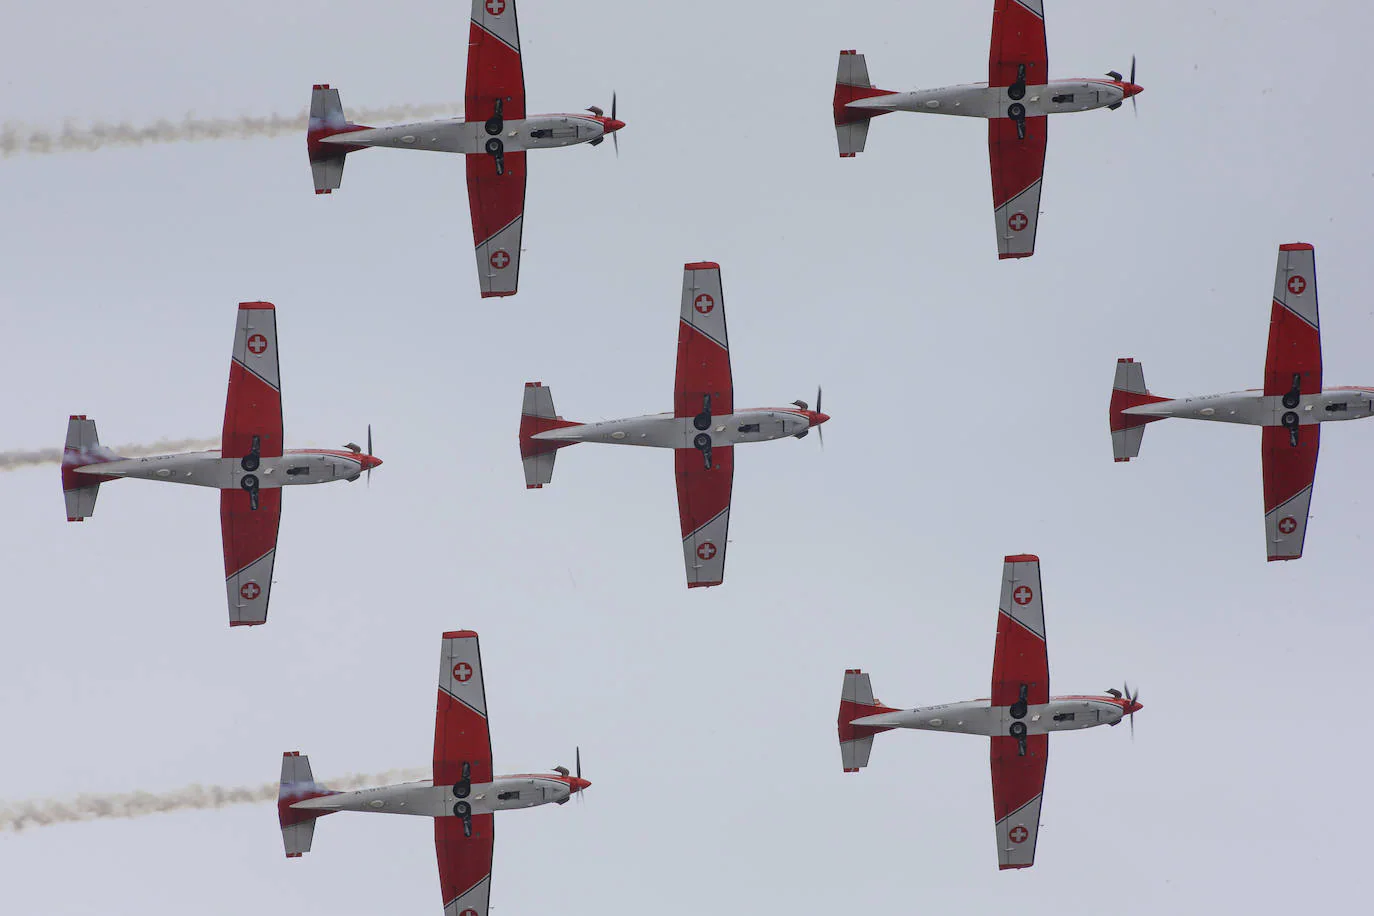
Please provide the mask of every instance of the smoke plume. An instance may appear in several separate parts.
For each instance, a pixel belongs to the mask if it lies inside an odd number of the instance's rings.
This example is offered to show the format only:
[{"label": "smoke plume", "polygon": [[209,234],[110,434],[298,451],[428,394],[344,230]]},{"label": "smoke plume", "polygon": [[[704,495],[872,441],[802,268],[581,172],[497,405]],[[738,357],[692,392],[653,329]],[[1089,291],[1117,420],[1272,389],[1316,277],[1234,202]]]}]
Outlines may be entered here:
[{"label": "smoke plume", "polygon": [[[304,110],[294,115],[202,119],[190,114],[180,121],[161,120],[146,124],[96,122],[91,125],[81,126],[69,121],[59,130],[42,129],[15,122],[7,122],[0,126],[0,159],[22,154],[35,155],[70,152],[89,152],[112,147],[219,140],[237,140],[305,133],[309,112]],[[452,113],[462,107],[459,103],[432,103],[348,110],[348,115],[361,123],[430,118]]]},{"label": "smoke plume", "polygon": [[[278,796],[279,784],[267,783],[255,787],[243,786],[237,787],[190,785],[174,791],[162,793],[137,792],[110,794],[83,794],[64,800],[37,800],[14,803],[0,803],[0,832],[109,818],[133,818],[175,811],[217,809],[232,805],[274,802]],[[430,769],[395,770],[374,774],[351,774],[322,783],[329,788],[344,791],[372,786],[429,778]]]},{"label": "smoke plume", "polygon": [[[123,457],[138,457],[184,451],[220,448],[221,442],[220,437],[196,439],[163,439],[144,444],[132,444],[115,447],[111,451]],[[32,466],[62,463],[64,449],[58,448],[43,449],[0,452],[0,471],[10,471]]]}]

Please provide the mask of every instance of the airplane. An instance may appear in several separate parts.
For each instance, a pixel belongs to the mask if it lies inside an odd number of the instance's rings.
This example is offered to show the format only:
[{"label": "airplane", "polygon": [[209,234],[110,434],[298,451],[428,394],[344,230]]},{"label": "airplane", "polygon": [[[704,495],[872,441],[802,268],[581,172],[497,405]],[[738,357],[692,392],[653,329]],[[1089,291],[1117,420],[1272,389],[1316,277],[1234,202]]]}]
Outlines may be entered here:
[{"label": "airplane", "polygon": [[1260,426],[1268,561],[1299,559],[1302,555],[1318,455],[1321,422],[1362,419],[1374,415],[1374,387],[1323,387],[1314,247],[1308,243],[1280,245],[1274,284],[1263,388],[1178,399],[1155,396],[1146,389],[1142,365],[1131,358],[1118,359],[1111,400],[1109,419],[1115,461],[1124,463],[1138,456],[1146,424],[1170,417]]},{"label": "airplane", "polygon": [[372,146],[465,154],[469,200],[482,297],[513,296],[517,291],[526,179],[526,151],[588,143],[596,147],[611,135],[619,152],[617,132],[626,125],[617,118],[614,94],[609,118],[599,106],[591,106],[583,113],[527,116],[524,81],[515,0],[472,0],[464,117],[376,128],[349,122],[345,117],[338,90],[321,83],[313,87],[307,136],[308,151],[316,194],[327,194],[340,187],[346,154]]},{"label": "airplane", "polygon": [[527,490],[550,484],[557,450],[581,442],[674,449],[681,536],[688,588],[722,585],[732,485],[734,445],[788,437],[801,438],[830,419],[821,409],[821,391],[818,387],[815,411],[803,400],[794,401],[792,407],[735,410],[727,331],[719,264],[712,262],[686,263],[682,288],[673,412],[590,423],[569,422],[555,413],[551,391],[540,382],[525,383],[519,439]]},{"label": "airplane", "polygon": [[93,515],[100,484],[125,477],[218,488],[230,627],[259,625],[266,622],[280,517],[282,487],[354,480],[383,463],[372,452],[370,425],[366,450],[351,442],[342,450],[284,450],[275,306],[266,302],[239,303],[230,371],[221,449],[127,459],[100,445],[95,421],[83,415],[70,416],[61,469],[68,522],[79,522]]},{"label": "airplane", "polygon": [[988,82],[898,93],[872,87],[864,56],[853,50],[840,51],[833,107],[840,157],[849,158],[864,150],[870,119],[894,111],[986,118],[989,123],[988,140],[999,259],[1030,257],[1034,251],[1046,146],[1047,115],[1105,108],[1117,110],[1128,97],[1134,102],[1142,87],[1135,83],[1135,58],[1128,80],[1115,70],[1107,72],[1108,79],[1049,80],[1043,0],[995,0]]},{"label": "airplane", "polygon": [[311,849],[315,820],[340,810],[433,817],[438,866],[445,916],[485,916],[488,912],[494,836],[494,812],[565,803],[592,784],[582,777],[578,750],[575,774],[560,766],[551,773],[494,776],[478,634],[470,629],[444,633],[440,660],[432,780],[338,793],[314,782],[308,757],[293,751],[283,755],[278,804],[279,821],[287,858],[298,858]]},{"label": "airplane", "polygon": [[1134,730],[1134,714],[1142,708],[1136,691],[1109,689],[1104,696],[1050,696],[1039,558],[1026,554],[1005,556],[993,666],[991,698],[909,709],[889,708],[874,698],[869,675],[855,668],[845,671],[838,717],[838,730],[844,773],[857,772],[868,765],[875,734],[903,728],[989,736],[996,837],[1000,870],[1032,867],[1034,861],[1047,761],[1049,733],[1118,724],[1126,717]]}]

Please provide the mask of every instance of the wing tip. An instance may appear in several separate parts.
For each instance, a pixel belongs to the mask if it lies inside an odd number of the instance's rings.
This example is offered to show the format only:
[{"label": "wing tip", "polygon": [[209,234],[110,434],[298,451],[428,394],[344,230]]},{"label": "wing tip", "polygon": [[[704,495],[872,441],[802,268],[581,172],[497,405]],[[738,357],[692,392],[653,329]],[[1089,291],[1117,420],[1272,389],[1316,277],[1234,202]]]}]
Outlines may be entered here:
[{"label": "wing tip", "polygon": [[231,620],[229,624],[231,627],[254,626],[259,626],[267,623],[265,618],[261,620]]},{"label": "wing tip", "polygon": [[720,264],[715,262],[705,261],[691,262],[684,264],[684,270],[720,270]]},{"label": "wing tip", "polygon": [[477,631],[467,630],[460,630],[458,631],[449,631],[443,633],[443,639],[470,638],[478,638]]},{"label": "wing tip", "polygon": [[1009,864],[999,863],[999,870],[1009,870],[1029,868],[1033,866],[1033,863],[1013,864]]},{"label": "wing tip", "polygon": [[712,581],[699,581],[686,583],[688,588],[711,587],[718,586],[723,584],[723,578],[722,580]]},{"label": "wing tip", "polygon": [[1314,247],[1311,243],[1299,242],[1294,243],[1288,243],[1280,245],[1280,251],[1315,251]]},{"label": "wing tip", "polygon": [[1012,563],[1023,562],[1039,562],[1040,558],[1036,555],[1028,554],[1021,554],[1017,555],[1009,555],[1004,557],[1004,562]]},{"label": "wing tip", "polygon": [[999,260],[1012,259],[1019,259],[1031,257],[1034,253],[1033,250],[1032,252],[1016,253],[999,253],[998,257]]},{"label": "wing tip", "polygon": [[496,298],[513,296],[517,294],[517,290],[512,290],[506,291],[483,291],[481,294],[481,298]]},{"label": "wing tip", "polygon": [[1269,562],[1294,560],[1301,559],[1302,554],[1289,555],[1272,555],[1267,558]]},{"label": "wing tip", "polygon": [[274,304],[266,301],[252,301],[250,302],[240,302],[238,306],[240,310],[275,310]]}]

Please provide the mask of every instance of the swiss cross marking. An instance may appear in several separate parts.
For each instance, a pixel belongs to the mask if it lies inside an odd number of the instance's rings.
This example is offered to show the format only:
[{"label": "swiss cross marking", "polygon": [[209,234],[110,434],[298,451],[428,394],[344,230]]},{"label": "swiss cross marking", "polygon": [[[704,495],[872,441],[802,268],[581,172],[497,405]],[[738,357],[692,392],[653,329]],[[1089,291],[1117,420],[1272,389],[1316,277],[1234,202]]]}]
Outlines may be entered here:
[{"label": "swiss cross marking", "polygon": [[704,315],[709,314],[714,308],[715,303],[713,297],[706,293],[702,293],[696,297],[694,304],[695,309],[700,313]]},{"label": "swiss cross marking", "polygon": [[1019,232],[1025,229],[1029,223],[1029,220],[1025,213],[1018,211],[1010,216],[1008,220],[1008,226],[1014,231]]},{"label": "swiss cross marking", "polygon": [[261,590],[256,582],[250,580],[241,586],[239,591],[242,598],[246,600],[254,600],[260,595]]},{"label": "swiss cross marking", "polygon": [[247,338],[247,349],[255,355],[260,355],[268,348],[268,342],[264,335],[256,333]]},{"label": "swiss cross marking", "polygon": [[1294,275],[1287,281],[1287,288],[1289,292],[1295,295],[1299,295],[1303,293],[1306,287],[1307,282],[1303,276],[1299,275]]},{"label": "swiss cross marking", "polygon": [[501,15],[506,10],[506,0],[486,0],[485,8],[488,13],[495,16]]},{"label": "swiss cross marking", "polygon": [[1296,520],[1290,516],[1286,516],[1279,521],[1278,526],[1278,530],[1284,534],[1290,534],[1296,530],[1297,526]]},{"label": "swiss cross marking", "polygon": [[473,675],[473,669],[467,662],[461,662],[454,666],[452,672],[455,679],[461,683],[465,683],[470,680]]},{"label": "swiss cross marking", "polygon": [[489,260],[490,265],[497,269],[503,269],[508,266],[511,260],[509,253],[503,249],[498,249],[490,255]]},{"label": "swiss cross marking", "polygon": [[1019,605],[1023,606],[1029,603],[1033,597],[1033,591],[1028,586],[1022,585],[1014,590],[1012,594],[1013,600]]},{"label": "swiss cross marking", "polygon": [[1021,844],[1029,837],[1029,832],[1024,825],[1018,825],[1009,832],[1009,839],[1014,843]]},{"label": "swiss cross marking", "polygon": [[711,560],[717,552],[717,549],[713,542],[705,541],[700,544],[696,549],[696,553],[698,557],[704,560]]}]

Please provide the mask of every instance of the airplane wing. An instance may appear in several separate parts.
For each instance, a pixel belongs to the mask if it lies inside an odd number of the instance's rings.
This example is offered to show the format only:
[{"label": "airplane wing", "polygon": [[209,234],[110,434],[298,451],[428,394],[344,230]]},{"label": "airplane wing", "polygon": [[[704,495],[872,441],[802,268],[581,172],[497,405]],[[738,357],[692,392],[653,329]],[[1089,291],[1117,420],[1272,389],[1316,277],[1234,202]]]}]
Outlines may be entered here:
[{"label": "airplane wing", "polygon": [[1028,85],[1042,85],[1048,82],[1048,66],[1043,4],[1043,0],[995,0],[990,50],[988,86],[993,87],[1010,87],[1022,77],[1020,67],[1026,67],[1022,81]]},{"label": "airplane wing", "polygon": [[1019,136],[1016,122],[1009,118],[989,118],[989,152],[999,259],[1030,257],[1034,253],[1047,138],[1047,116],[1025,118],[1025,137]]},{"label": "airplane wing", "polygon": [[[231,360],[222,442],[222,457],[242,459],[233,476],[236,482],[244,479],[258,466],[250,457],[256,440],[258,459],[280,457],[283,453],[283,429],[275,309],[269,302],[240,303]],[[280,488],[260,488],[257,509],[253,509],[247,491],[237,488],[221,490],[221,523],[227,599],[231,626],[263,624],[266,620],[281,507]]]},{"label": "airplane wing", "polygon": [[703,453],[694,448],[675,449],[677,490],[683,546],[688,588],[722,585],[728,530],[729,511],[733,476],[733,445],[712,448],[712,467],[706,470]]},{"label": "airplane wing", "polygon": [[[1317,394],[1322,391],[1322,366],[1314,250],[1308,243],[1281,245],[1276,270],[1264,382],[1264,396],[1275,398],[1273,423],[1262,428],[1262,452],[1268,560],[1285,560],[1301,558],[1319,448],[1320,428],[1315,422],[1305,423],[1299,406],[1301,396]],[[1299,425],[1290,430],[1281,423],[1290,412],[1296,415]]]},{"label": "airplane wing", "polygon": [[[517,291],[526,173],[525,152],[502,153],[498,175],[498,159],[489,153],[467,154],[467,181],[479,279],[483,297],[511,296]],[[502,121],[525,119],[525,96],[515,0],[472,0],[472,9],[465,104],[465,121],[487,121],[495,118],[499,106]],[[487,142],[499,142],[500,128],[492,124],[497,133]]]},{"label": "airplane wing", "polygon": [[1048,746],[1048,735],[1027,735],[1028,707],[1049,702],[1049,676],[1038,557],[1029,554],[1005,557],[993,668],[991,703],[1000,718],[999,732],[991,738],[992,782],[1000,868],[1025,868],[1033,864]]},{"label": "airplane wing", "polygon": [[257,510],[251,509],[249,493],[241,489],[221,489],[221,522],[228,608],[231,626],[255,625],[265,623],[272,583],[272,576],[281,510],[281,488],[260,489]]},{"label": "airplane wing", "polygon": [[[989,118],[989,146],[999,259],[1029,257],[1034,251],[1046,142],[1046,117],[1024,118],[1024,137],[1010,118]],[[1042,0],[995,0],[989,60],[989,87],[1007,87],[1007,108],[1022,104],[1028,86],[1044,85],[1048,80],[1048,63]]]},{"label": "airplane wing", "polygon": [[[494,778],[478,635],[471,630],[444,632],[439,673],[433,764],[433,785],[452,785],[457,799],[466,797],[465,785],[489,782]],[[487,916],[494,833],[494,817],[490,814],[471,815],[471,834],[465,829],[463,817],[435,817],[436,852],[446,916]]]},{"label": "airplane wing", "polygon": [[283,428],[275,314],[274,305],[263,302],[240,303],[233,347],[222,438],[222,456],[226,458],[242,458],[251,452],[253,436],[259,437],[259,457],[281,457],[283,453]]},{"label": "airplane wing", "polygon": [[1017,739],[1006,736],[992,736],[991,741],[991,772],[1000,870],[1033,866],[1047,762],[1048,734],[1027,735],[1024,756]]},{"label": "airplane wing", "polygon": [[681,304],[674,397],[674,416],[679,417],[694,417],[703,412],[706,396],[710,397],[710,415],[723,416],[733,413],[733,389],[722,288],[719,265],[710,261],[685,264]]},{"label": "airplane wing", "polygon": [[[733,392],[727,332],[719,265],[712,262],[693,262],[684,266],[674,397],[674,416],[695,418],[696,435],[709,446],[714,418],[733,414]],[[733,446],[709,447],[710,467],[706,467],[708,450],[698,447],[675,450],[675,459],[679,509],[688,587],[714,586],[722,583],[733,472]]]}]

